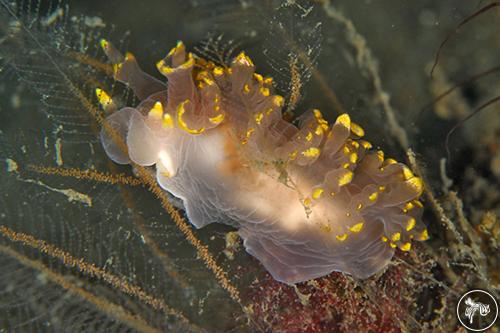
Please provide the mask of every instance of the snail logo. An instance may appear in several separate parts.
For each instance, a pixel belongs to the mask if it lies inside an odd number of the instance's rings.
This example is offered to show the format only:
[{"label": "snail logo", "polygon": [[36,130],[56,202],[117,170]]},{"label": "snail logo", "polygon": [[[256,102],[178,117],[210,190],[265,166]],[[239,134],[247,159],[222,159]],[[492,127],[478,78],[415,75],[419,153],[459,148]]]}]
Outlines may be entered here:
[{"label": "snail logo", "polygon": [[457,306],[457,317],[461,324],[466,328],[472,331],[479,332],[484,331],[493,326],[498,316],[499,308],[498,310],[498,305],[494,297],[489,293],[483,290],[476,289],[465,293],[460,299]]}]

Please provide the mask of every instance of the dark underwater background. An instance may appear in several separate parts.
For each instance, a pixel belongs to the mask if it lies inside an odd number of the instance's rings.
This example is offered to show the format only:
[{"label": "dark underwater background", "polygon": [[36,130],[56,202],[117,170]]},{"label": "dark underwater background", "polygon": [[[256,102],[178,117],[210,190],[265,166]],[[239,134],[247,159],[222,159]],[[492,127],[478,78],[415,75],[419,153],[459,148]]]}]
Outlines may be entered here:
[{"label": "dark underwater background", "polygon": [[[225,332],[383,332],[460,331],[454,307],[462,294],[475,287],[487,290],[499,298],[500,191],[500,103],[492,103],[463,123],[464,119],[500,94],[500,40],[498,36],[499,8],[492,7],[460,28],[444,45],[432,78],[429,73],[442,41],[463,19],[490,4],[486,1],[399,1],[395,0],[283,1],[72,1],[0,1],[0,159],[4,165],[0,172],[0,332],[97,332],[110,331]],[[137,103],[129,91],[106,75],[106,61],[98,42],[104,37],[123,51],[133,52],[144,70],[161,79],[154,65],[181,39],[195,53],[215,51],[224,54],[235,45],[235,53],[245,49],[261,73],[275,77],[277,92],[289,97],[291,72],[288,59],[303,51],[311,61],[300,64],[302,98],[292,112],[297,116],[309,108],[319,108],[331,123],[340,112],[346,112],[366,130],[366,138],[389,156],[406,163],[425,180],[424,220],[431,238],[408,253],[397,252],[392,264],[384,271],[365,281],[337,273],[291,287],[277,282],[244,249],[233,229],[219,223],[188,232],[178,228],[161,199],[139,177],[138,186],[112,183],[109,179],[92,179],[86,170],[135,177],[130,167],[111,164],[99,143],[99,107],[93,90],[102,86],[122,106]],[[445,144],[448,132],[460,124],[449,136],[448,155]],[[213,260],[221,271],[206,265]],[[448,95],[439,96],[457,85]]]}]

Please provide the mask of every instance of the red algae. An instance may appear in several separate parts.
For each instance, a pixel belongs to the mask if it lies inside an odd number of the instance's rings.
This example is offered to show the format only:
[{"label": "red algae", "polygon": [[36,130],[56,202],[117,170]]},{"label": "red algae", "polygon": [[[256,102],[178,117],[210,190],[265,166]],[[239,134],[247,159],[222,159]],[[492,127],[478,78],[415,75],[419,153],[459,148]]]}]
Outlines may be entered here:
[{"label": "red algae", "polygon": [[[249,287],[247,296],[251,302],[248,312],[252,318],[269,328],[269,332],[297,333],[302,332],[316,333],[325,332],[401,332],[405,330],[423,329],[416,319],[408,316],[408,310],[416,308],[415,299],[415,293],[421,290],[413,284],[420,279],[415,274],[415,270],[403,262],[412,261],[411,255],[398,252],[397,257],[400,264],[392,265],[379,277],[364,281],[355,280],[343,274],[336,272],[322,278],[291,286],[277,282],[268,274],[261,278],[254,281]],[[426,266],[422,262],[419,266]]]}]

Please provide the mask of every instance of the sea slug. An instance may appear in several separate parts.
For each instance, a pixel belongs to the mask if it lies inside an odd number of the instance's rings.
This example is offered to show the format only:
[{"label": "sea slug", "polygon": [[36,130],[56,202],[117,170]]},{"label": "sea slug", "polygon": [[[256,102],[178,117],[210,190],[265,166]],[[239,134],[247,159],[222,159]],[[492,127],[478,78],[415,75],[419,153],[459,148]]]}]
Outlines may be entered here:
[{"label": "sea slug", "polygon": [[[128,84],[141,102],[135,107],[125,107],[109,115],[106,121],[126,144],[128,151],[119,148],[109,130],[101,130],[102,144],[109,157],[118,164],[134,163],[152,167],[162,188],[182,200],[189,221],[198,228],[214,222],[229,224],[237,228],[247,252],[256,257],[277,280],[287,283],[296,283],[323,276],[333,271],[340,271],[361,278],[367,278],[384,268],[393,257],[396,246],[405,252],[411,249],[411,240],[425,240],[429,237],[421,218],[423,208],[419,198],[423,189],[422,181],[404,165],[384,156],[383,152],[371,150],[371,143],[362,139],[365,131],[344,113],[330,125],[318,109],[308,111],[300,117],[298,127],[282,118],[284,98],[274,93],[272,78],[258,74],[251,59],[243,51],[229,64],[217,64],[187,52],[181,41],[156,66],[169,82],[164,83],[143,72],[132,54],[123,55],[104,39],[101,44],[114,68],[114,79]],[[97,96],[102,105],[109,102],[110,96],[99,88]]]}]

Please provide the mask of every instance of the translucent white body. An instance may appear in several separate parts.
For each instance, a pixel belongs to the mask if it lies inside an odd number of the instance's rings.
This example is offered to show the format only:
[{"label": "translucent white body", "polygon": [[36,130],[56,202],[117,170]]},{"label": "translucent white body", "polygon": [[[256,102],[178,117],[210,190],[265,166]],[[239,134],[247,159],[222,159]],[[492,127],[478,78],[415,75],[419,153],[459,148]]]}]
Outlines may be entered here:
[{"label": "translucent white body", "polygon": [[[158,182],[162,188],[182,201],[189,221],[198,228],[214,222],[229,224],[238,229],[247,252],[256,257],[277,280],[288,283],[296,283],[323,276],[333,271],[341,271],[360,278],[367,278],[385,267],[398,247],[404,251],[410,250],[412,238],[423,240],[428,236],[420,219],[422,207],[418,199],[422,191],[421,181],[405,166],[391,159],[384,159],[383,153],[370,151],[370,143],[360,139],[365,133],[346,114],[339,116],[333,125],[329,125],[318,110],[306,111],[298,127],[284,120],[281,114],[284,98],[272,94],[272,81],[254,73],[254,64],[243,53],[236,57],[230,68],[223,68],[186,54],[183,45],[179,44],[157,66],[168,79],[168,88],[140,71],[133,57],[128,56],[117,67],[116,78],[128,83],[143,100],[136,108],[126,107],[110,115],[106,120],[115,133],[125,141],[128,151],[121,150],[104,128],[101,134],[102,145],[112,161],[122,164],[132,163],[155,168]],[[109,46],[107,52],[111,59],[123,59]]]}]

